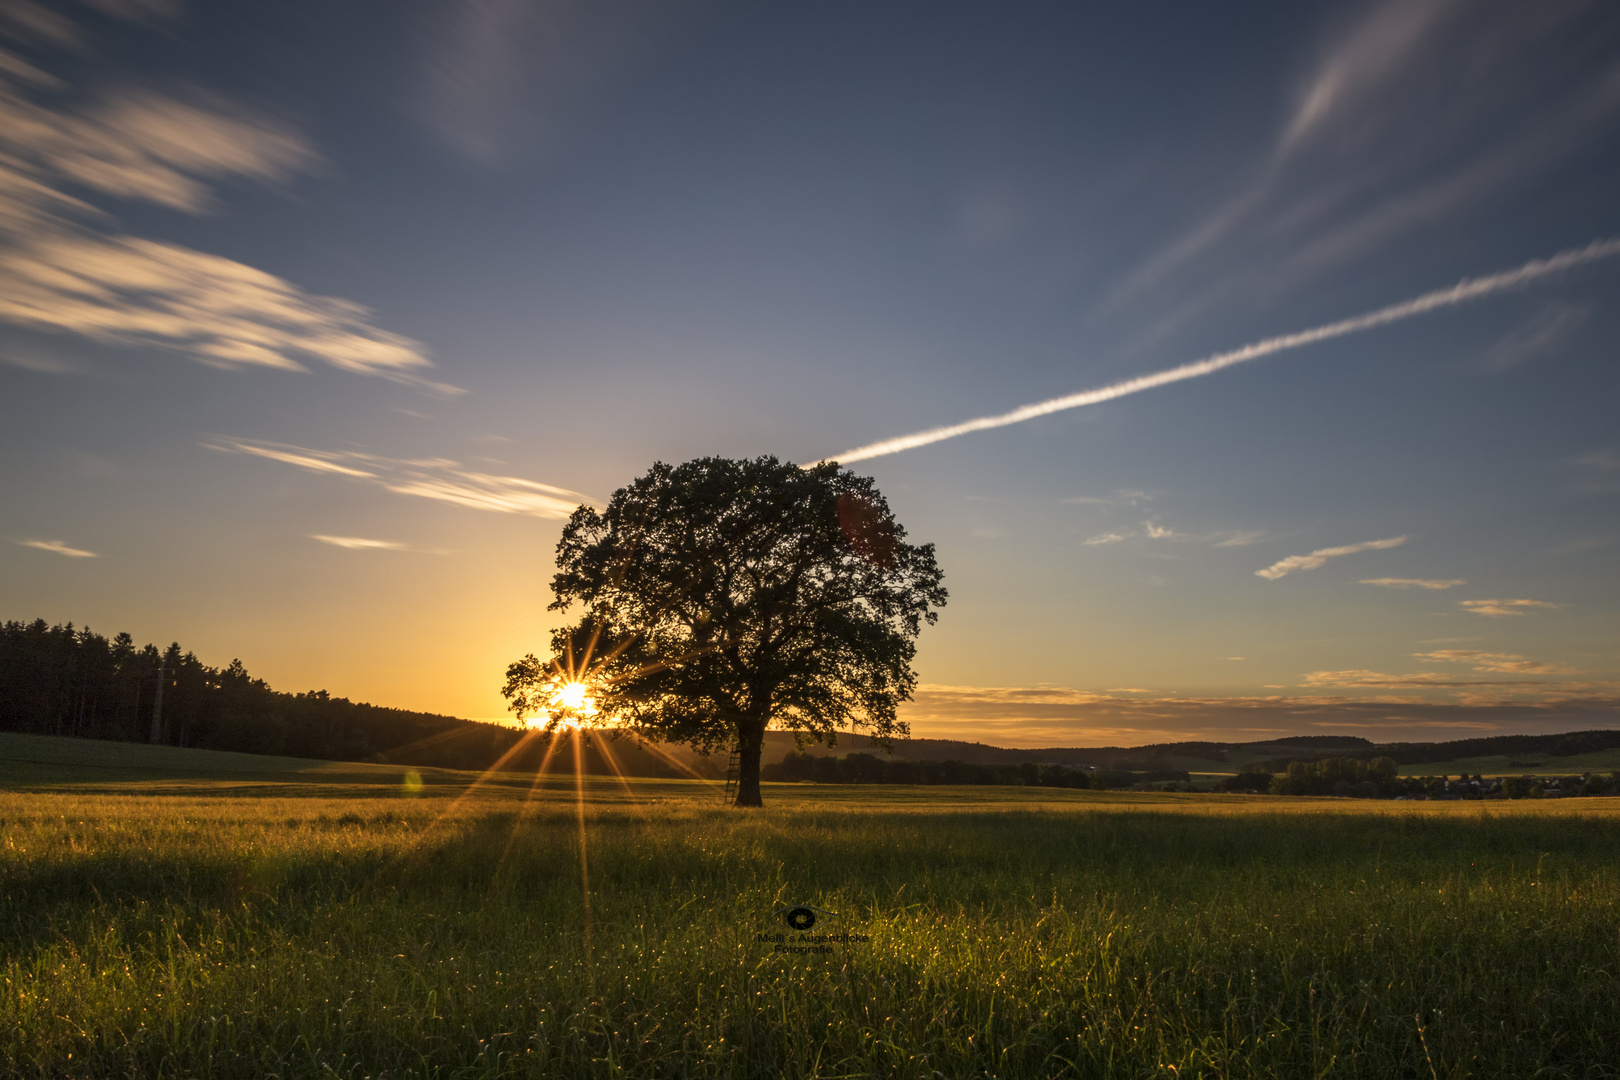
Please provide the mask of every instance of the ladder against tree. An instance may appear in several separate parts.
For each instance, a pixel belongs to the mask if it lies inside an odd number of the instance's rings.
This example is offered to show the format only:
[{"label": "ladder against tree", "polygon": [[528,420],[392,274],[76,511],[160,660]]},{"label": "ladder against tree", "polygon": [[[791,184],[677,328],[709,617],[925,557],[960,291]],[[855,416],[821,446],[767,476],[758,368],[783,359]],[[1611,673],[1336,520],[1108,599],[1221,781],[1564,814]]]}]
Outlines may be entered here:
[{"label": "ladder against tree", "polygon": [[734,803],[736,798],[740,779],[740,747],[734,743],[731,749],[726,775],[725,794],[724,800],[726,805]]}]

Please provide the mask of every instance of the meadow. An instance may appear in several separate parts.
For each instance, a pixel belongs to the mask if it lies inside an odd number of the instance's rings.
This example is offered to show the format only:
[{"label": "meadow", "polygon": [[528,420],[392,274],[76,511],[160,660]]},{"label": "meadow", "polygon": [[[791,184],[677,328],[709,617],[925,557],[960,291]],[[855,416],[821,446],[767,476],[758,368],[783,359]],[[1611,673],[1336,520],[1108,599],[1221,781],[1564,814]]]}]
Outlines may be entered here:
[{"label": "meadow", "polygon": [[[499,775],[484,783],[451,771],[320,763],[9,737],[0,748],[0,1072],[24,1076],[585,1077],[1599,1077],[1620,1075],[1620,799],[1418,803],[997,788],[896,788],[766,785],[764,811],[733,812],[702,782]],[[776,952],[782,904],[823,908],[824,952]]]}]

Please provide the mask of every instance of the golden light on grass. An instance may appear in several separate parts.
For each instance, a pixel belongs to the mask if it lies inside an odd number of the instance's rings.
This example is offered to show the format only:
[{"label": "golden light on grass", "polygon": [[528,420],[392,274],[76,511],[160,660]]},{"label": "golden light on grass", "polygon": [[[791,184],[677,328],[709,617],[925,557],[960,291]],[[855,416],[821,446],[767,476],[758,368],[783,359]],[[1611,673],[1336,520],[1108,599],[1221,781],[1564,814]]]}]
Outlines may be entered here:
[{"label": "golden light on grass", "polygon": [[[1058,1057],[1117,1072],[1210,1074],[1212,1057],[1232,1076],[1298,1075],[1316,1059],[1323,1075],[1451,1076],[1477,1057],[1476,1075],[1604,1074],[1620,1013],[1609,977],[1620,884],[1612,829],[1620,798],[1532,799],[1471,804],[984,787],[782,786],[769,818],[721,814],[703,787],[669,779],[631,779],[657,812],[637,820],[610,778],[568,776],[575,737],[561,734],[550,747],[560,776],[539,791],[532,813],[514,813],[532,785],[510,773],[483,784],[434,841],[419,842],[435,811],[424,801],[382,801],[399,784],[398,767],[345,764],[313,777],[292,762],[268,797],[233,773],[193,773],[179,789],[94,766],[75,791],[0,791],[0,848],[10,860],[0,910],[13,928],[0,999],[0,1057],[40,1063],[40,1075],[150,1075],[171,1059],[189,1076],[238,1060],[287,1076],[308,1074],[310,1057],[364,1053],[375,1073],[420,1071],[424,1046],[450,1071],[476,1072],[499,1053],[536,1075],[589,1076],[610,1059],[627,1075],[791,1074],[807,1058],[874,1062],[867,1072],[911,1076],[922,1053],[943,1075],[1051,1076]],[[828,955],[780,955],[757,937],[782,899],[802,894],[838,912],[852,937]],[[160,905],[139,903],[155,865],[189,880]],[[434,790],[469,777],[444,771],[426,788]],[[792,826],[793,860],[779,851]]]}]

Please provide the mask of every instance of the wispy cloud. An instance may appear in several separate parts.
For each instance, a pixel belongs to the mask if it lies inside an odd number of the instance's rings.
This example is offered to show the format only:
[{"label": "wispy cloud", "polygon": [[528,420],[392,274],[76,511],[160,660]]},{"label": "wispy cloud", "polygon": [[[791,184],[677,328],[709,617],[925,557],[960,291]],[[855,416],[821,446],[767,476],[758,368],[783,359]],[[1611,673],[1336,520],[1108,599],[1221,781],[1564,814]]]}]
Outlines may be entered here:
[{"label": "wispy cloud", "polygon": [[458,389],[429,381],[415,372],[431,365],[418,343],[369,325],[367,310],[344,300],[310,295],[279,278],[234,261],[172,244],[123,236],[84,236],[36,233],[0,255],[0,319],[31,328],[71,333],[114,344],[150,343],[175,348],[210,366],[225,368],[257,366],[300,372],[311,358],[355,374],[380,376],[440,394],[459,394]]},{"label": "wispy cloud", "polygon": [[1065,504],[1086,505],[1122,505],[1135,506],[1143,502],[1151,502],[1154,497],[1151,493],[1139,490],[1121,489],[1111,497],[1077,496],[1064,498],[1058,501]]},{"label": "wispy cloud", "polygon": [[1328,560],[1370,550],[1382,550],[1396,547],[1406,543],[1408,536],[1397,537],[1317,550],[1305,555],[1289,556],[1263,569],[1255,571],[1256,575],[1271,580],[1277,580],[1293,572],[1311,570],[1322,567]]},{"label": "wispy cloud", "polygon": [[315,534],[311,534],[310,538],[326,544],[352,550],[380,550],[403,551],[411,549],[410,545],[402,542],[373,539]]},{"label": "wispy cloud", "polygon": [[593,501],[581,494],[523,478],[457,470],[451,470],[445,477],[419,476],[384,485],[388,490],[401,494],[414,495],[476,509],[549,518],[566,518],[582,504]]},{"label": "wispy cloud", "polygon": [[73,558],[98,558],[98,554],[90,551],[72,547],[60,540],[30,540],[16,541],[19,545]]},{"label": "wispy cloud", "polygon": [[431,6],[421,20],[429,50],[428,79],[418,102],[418,119],[454,151],[483,166],[493,167],[555,133],[588,94],[624,65],[680,6],[638,1],[605,5],[585,0],[550,0],[544,4],[520,0],[453,0]]},{"label": "wispy cloud", "polygon": [[[138,90],[74,104],[60,81],[0,49],[0,320],[38,330],[74,334],[105,343],[158,345],[176,350],[212,366],[301,370],[311,360],[357,374],[379,376],[442,395],[461,392],[420,374],[432,365],[421,344],[373,325],[369,311],[347,300],[310,294],[283,279],[232,260],[173,244],[119,234],[106,213],[70,192],[70,187],[196,214],[217,209],[211,183],[232,177],[276,184],[308,169],[319,159],[307,140],[286,125],[213,97],[184,99]],[[49,44],[51,35],[32,24],[22,32],[28,42]]]},{"label": "wispy cloud", "polygon": [[1222,538],[1216,540],[1215,547],[1235,547],[1248,546],[1263,540],[1269,535],[1263,531],[1237,531],[1224,534],[1216,534]]},{"label": "wispy cloud", "polygon": [[1565,666],[1530,660],[1521,655],[1462,649],[1447,649],[1423,653],[1413,653],[1414,658],[1435,662],[1447,662],[1467,664],[1476,672],[1483,672],[1527,674],[1577,674],[1576,670]]},{"label": "wispy cloud", "polygon": [[1604,472],[1615,472],[1620,471],[1620,453],[1612,449],[1601,449],[1582,455],[1571,460],[1571,464],[1579,467]]},{"label": "wispy cloud", "polygon": [[1458,601],[1459,605],[1469,612],[1488,617],[1503,617],[1523,615],[1535,610],[1560,608],[1559,604],[1532,599],[1483,599]]},{"label": "wispy cloud", "polygon": [[445,459],[407,460],[354,451],[328,451],[253,440],[223,438],[202,444],[207,448],[269,459],[317,473],[325,473],[374,484],[394,493],[426,498],[475,509],[565,520],[579,505],[595,501],[571,490],[519,477],[497,475],[465,469],[456,461]]},{"label": "wispy cloud", "polygon": [[1466,584],[1465,579],[1423,579],[1384,577],[1386,578],[1363,579],[1358,583],[1398,589],[1407,589],[1442,590]]},{"label": "wispy cloud", "polygon": [[1613,545],[1615,541],[1613,537],[1587,537],[1567,542],[1547,549],[1545,553],[1559,556],[1585,553],[1590,551],[1599,550]]},{"label": "wispy cloud", "polygon": [[1301,684],[1307,687],[1394,688],[1439,688],[1537,686],[1545,685],[1539,680],[1469,680],[1446,674],[1427,672],[1394,674],[1361,669],[1339,671],[1319,671],[1308,673]]},{"label": "wispy cloud", "polygon": [[359,478],[377,478],[376,473],[342,464],[333,459],[339,456],[322,452],[287,447],[275,444],[256,444],[231,440],[204,445],[214,449],[226,450],[261,457],[296,466],[314,472],[323,472]]},{"label": "wispy cloud", "polygon": [[0,364],[38,374],[57,376],[68,376],[88,374],[87,368],[78,362],[61,357],[33,351],[0,353]]},{"label": "wispy cloud", "polygon": [[[1603,4],[1481,6],[1450,0],[1388,0],[1358,7],[1356,20],[1336,28],[1287,107],[1275,137],[1236,181],[1237,189],[1128,275],[1110,298],[1116,307],[1155,289],[1162,310],[1165,287],[1177,285],[1189,293],[1173,323],[1244,293],[1275,298],[1317,275],[1471,210],[1603,139],[1620,105],[1620,84],[1604,42],[1613,28]],[[1205,187],[1214,192],[1229,186],[1217,179]]]},{"label": "wispy cloud", "polygon": [[1306,86],[1278,143],[1278,156],[1286,155],[1326,126],[1329,121],[1365,99],[1410,59],[1454,4],[1429,0],[1403,0],[1383,5],[1339,41],[1323,59]]},{"label": "wispy cloud", "polygon": [[317,155],[300,134],[278,123],[217,100],[185,101],[147,91],[127,92],[117,98],[97,101],[73,111],[60,111],[31,101],[14,82],[0,102],[12,147],[37,166],[39,175],[56,177],[116,197],[146,201],[193,213],[217,209],[207,180],[237,176],[268,182],[283,181],[317,161]]},{"label": "wispy cloud", "polygon": [[1509,334],[1488,350],[1486,356],[1486,367],[1501,370],[1517,365],[1564,342],[1584,323],[1589,314],[1589,309],[1583,306],[1561,303],[1552,303],[1525,325]]},{"label": "wispy cloud", "polygon": [[1267,534],[1261,531],[1243,531],[1231,530],[1202,533],[1187,532],[1151,521],[1145,521],[1140,529],[1127,527],[1094,535],[1081,542],[1087,546],[1099,546],[1134,539],[1160,540],[1188,544],[1207,544],[1217,547],[1234,547],[1247,546],[1265,539]]},{"label": "wispy cloud", "polygon": [[[1105,694],[1068,687],[1046,685],[1031,687],[987,687],[924,683],[917,687],[917,694],[944,697],[959,705],[1019,708],[1034,705],[1076,705],[1091,704],[1105,700]],[[1145,691],[1133,688],[1119,688],[1116,692],[1140,693]]]},{"label": "wispy cloud", "polygon": [[1008,412],[987,416],[856,447],[825,459],[846,464],[905,451],[976,432],[1012,425],[1062,411],[1102,403],[1174,383],[1203,377],[1256,359],[1383,326],[1523,286],[1547,276],[1620,254],[1620,239],[1607,239],[1525,264],[1512,270],[1472,279],[1354,317],[1292,333],[1272,337],[1167,370],[1124,380],[1098,388],[1023,406]]},{"label": "wispy cloud", "polygon": [[1571,459],[1566,463],[1574,470],[1569,487],[1574,491],[1588,494],[1620,492],[1620,453],[1612,448],[1601,448]]}]

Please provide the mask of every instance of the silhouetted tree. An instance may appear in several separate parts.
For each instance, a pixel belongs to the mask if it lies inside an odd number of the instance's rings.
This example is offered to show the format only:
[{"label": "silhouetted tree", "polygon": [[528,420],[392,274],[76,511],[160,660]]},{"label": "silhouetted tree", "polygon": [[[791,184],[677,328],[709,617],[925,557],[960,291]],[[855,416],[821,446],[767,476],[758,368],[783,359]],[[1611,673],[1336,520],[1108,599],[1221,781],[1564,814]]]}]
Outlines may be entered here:
[{"label": "silhouetted tree", "polygon": [[[711,749],[734,745],[739,753],[738,806],[760,806],[760,756],[764,731],[772,722],[830,745],[840,727],[861,726],[879,740],[908,733],[895,708],[913,693],[915,638],[947,598],[932,545],[911,545],[872,481],[828,462],[804,468],[766,456],[755,460],[699,459],[675,467],[661,463],[613,495],[603,512],[584,505],[572,514],[557,547],[553,610],[583,605],[583,620],[557,636],[572,665],[589,665],[596,699],[603,712],[649,735]],[[521,695],[523,669],[545,678],[547,667],[529,657],[513,666],[507,696]]]}]

